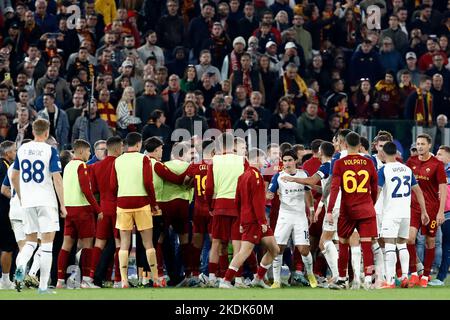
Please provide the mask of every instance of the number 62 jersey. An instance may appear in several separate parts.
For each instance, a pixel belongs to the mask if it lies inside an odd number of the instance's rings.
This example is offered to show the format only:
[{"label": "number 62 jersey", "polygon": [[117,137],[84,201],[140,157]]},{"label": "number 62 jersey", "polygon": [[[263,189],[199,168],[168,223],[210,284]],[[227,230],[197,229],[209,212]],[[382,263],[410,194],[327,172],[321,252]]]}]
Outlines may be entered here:
[{"label": "number 62 jersey", "polygon": [[22,208],[27,208],[43,206],[57,208],[58,204],[52,178],[52,173],[58,172],[62,172],[59,156],[57,150],[44,142],[32,141],[21,146],[18,150],[13,169],[20,171],[20,186],[21,202]]}]

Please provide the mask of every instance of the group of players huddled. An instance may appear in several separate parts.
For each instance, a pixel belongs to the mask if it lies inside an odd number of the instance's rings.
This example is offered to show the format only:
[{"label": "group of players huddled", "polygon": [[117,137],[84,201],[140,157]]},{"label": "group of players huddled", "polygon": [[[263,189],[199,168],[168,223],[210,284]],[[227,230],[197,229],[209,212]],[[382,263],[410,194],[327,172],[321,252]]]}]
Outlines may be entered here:
[{"label": "group of players huddled", "polygon": [[[39,119],[32,124],[35,140],[24,143],[16,152],[15,145],[4,142],[2,146],[14,161],[3,184],[2,193],[11,197],[10,219],[20,250],[16,261],[15,286],[20,291],[26,278],[36,279],[36,269],[40,270],[39,293],[48,293],[54,235],[59,229],[59,214],[65,219],[63,244],[58,257],[58,288],[66,288],[68,262],[73,245],[81,249],[82,288],[99,288],[92,280],[107,240],[114,237],[116,245],[114,260],[114,288],[129,288],[128,267],[133,228],[138,233],[151,274],[150,283],[155,287],[166,287],[163,245],[168,227],[177,235],[185,279],[181,283],[193,287],[245,288],[250,286],[275,289],[290,285],[281,275],[287,252],[292,256],[292,279],[305,285],[334,289],[385,288],[427,286],[434,257],[436,229],[445,221],[447,190],[447,175],[444,167],[450,160],[450,148],[442,145],[436,157],[430,153],[431,139],[427,134],[418,135],[416,142],[418,155],[412,156],[402,165],[393,136],[380,130],[372,145],[377,153],[369,155],[370,145],[366,139],[347,129],[339,130],[332,142],[316,140],[311,143],[312,157],[300,164],[298,152],[288,144],[270,144],[265,152],[259,149],[248,150],[244,139],[225,133],[213,140],[194,139],[178,143],[173,147],[170,161],[162,163],[163,142],[155,136],[143,141],[140,133],[129,133],[125,140],[113,136],[106,141],[107,157],[92,165],[85,164],[91,154],[91,146],[85,140],[76,140],[73,145],[73,158],[63,168],[56,150],[46,143],[49,133],[49,122]],[[422,275],[418,275],[415,240],[419,229],[426,237],[426,247]],[[207,233],[211,239],[208,264],[209,277],[203,282],[200,276],[201,253]],[[253,280],[247,283],[243,278],[244,265],[253,275]],[[28,264],[34,253],[34,262],[28,274]],[[229,263],[228,251],[232,246],[233,256]]]}]

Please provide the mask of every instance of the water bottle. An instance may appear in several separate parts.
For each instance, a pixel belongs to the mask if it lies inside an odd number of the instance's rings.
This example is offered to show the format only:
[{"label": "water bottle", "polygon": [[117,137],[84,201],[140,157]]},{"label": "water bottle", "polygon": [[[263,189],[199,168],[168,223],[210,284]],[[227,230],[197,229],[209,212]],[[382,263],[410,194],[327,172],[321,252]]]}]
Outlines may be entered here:
[{"label": "water bottle", "polygon": [[68,279],[67,280],[67,289],[79,289],[81,284],[81,271],[78,265],[70,265],[67,269],[67,273],[70,273],[70,275]]},{"label": "water bottle", "polygon": [[138,283],[138,277],[137,270],[136,259],[135,255],[130,255],[128,261],[128,277],[129,283],[136,286]]}]

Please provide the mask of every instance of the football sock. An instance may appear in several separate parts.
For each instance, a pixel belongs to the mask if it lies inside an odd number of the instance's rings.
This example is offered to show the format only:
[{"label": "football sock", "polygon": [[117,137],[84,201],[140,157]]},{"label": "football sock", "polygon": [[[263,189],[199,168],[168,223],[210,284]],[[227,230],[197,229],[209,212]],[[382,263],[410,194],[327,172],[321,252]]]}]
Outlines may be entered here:
[{"label": "football sock", "polygon": [[25,273],[26,267],[34,252],[37,246],[37,242],[33,242],[27,241],[26,243],[18,255],[17,259],[16,260],[17,267],[22,267]]},{"label": "football sock", "polygon": [[359,246],[352,246],[351,249],[351,263],[354,275],[352,280],[355,280],[359,282],[361,281],[361,246],[357,245]]},{"label": "football sock", "polygon": [[324,277],[326,274],[325,267],[326,269],[327,264],[326,260],[324,256],[321,252],[318,252],[315,259],[313,271],[314,273],[315,274],[319,276]]},{"label": "football sock", "polygon": [[303,262],[301,258],[301,255],[297,247],[294,248],[293,258],[293,262],[295,270],[296,271],[304,272],[304,266]]},{"label": "football sock", "polygon": [[59,253],[57,265],[58,267],[58,280],[64,280],[65,278],[68,260],[69,258],[69,252],[63,249],[61,249]]},{"label": "football sock", "polygon": [[119,260],[119,254],[120,248],[116,248],[115,250],[114,259],[114,281],[118,282],[121,281],[120,265]]},{"label": "football sock", "polygon": [[238,270],[236,274],[237,279],[238,278],[242,277],[243,271],[243,266],[241,266]]},{"label": "football sock", "polygon": [[367,278],[367,276],[371,276],[373,275],[374,267],[374,259],[371,242],[369,242],[363,241],[365,242],[361,242],[361,247],[363,255],[364,269],[364,273]]},{"label": "football sock", "polygon": [[339,273],[338,272],[338,252],[335,245],[332,241],[326,241],[324,244],[324,251],[321,251],[324,255],[330,269],[332,273],[332,278],[337,278]]},{"label": "football sock", "polygon": [[41,249],[40,270],[40,277],[39,288],[45,290],[48,288],[48,282],[50,277],[50,273],[52,264],[52,258],[53,250],[52,252],[53,244],[51,243],[43,243],[41,244],[42,250]]},{"label": "football sock", "polygon": [[231,282],[235,276],[238,270],[239,269],[235,267],[231,265],[230,265],[226,272],[224,279],[226,281]]},{"label": "football sock", "polygon": [[399,259],[401,267],[402,279],[405,278],[407,278],[408,274],[409,264],[410,259],[409,254],[406,243],[402,243],[404,244],[397,244],[398,253],[399,255]]},{"label": "football sock", "polygon": [[218,268],[218,264],[216,263],[210,262],[208,263],[209,279],[210,281],[214,281],[216,278],[216,273]]},{"label": "football sock", "polygon": [[119,250],[118,254],[119,258],[120,270],[121,279],[122,283],[124,282],[128,283],[128,250]]},{"label": "football sock", "polygon": [[429,277],[433,263],[435,256],[435,248],[425,248],[424,259],[424,269],[423,276]]},{"label": "football sock", "polygon": [[9,273],[2,273],[2,276],[1,281],[4,282],[10,282]]},{"label": "football sock", "polygon": [[313,273],[313,259],[310,251],[307,256],[303,256],[302,254],[302,260],[305,266],[306,271],[308,275],[312,275]]},{"label": "football sock", "polygon": [[409,271],[412,273],[417,273],[416,262],[417,257],[416,248],[415,244],[407,244],[407,248],[409,253],[410,258],[409,263]]},{"label": "football sock", "polygon": [[258,263],[256,255],[254,251],[252,251],[250,255],[247,259],[246,262],[252,273],[253,274],[255,274],[257,271]]},{"label": "football sock", "polygon": [[273,264],[273,273],[274,281],[281,283],[281,269],[283,257],[283,255],[279,255],[274,259]]},{"label": "football sock", "polygon": [[83,278],[85,277],[89,277],[90,275],[90,270],[91,252],[91,248],[83,248],[81,254],[81,258],[82,274]]},{"label": "football sock", "polygon": [[228,259],[228,255],[226,254],[222,254],[224,255],[219,256],[219,270],[218,275],[219,277],[223,277],[225,273],[228,268],[228,263],[229,263]]},{"label": "football sock", "polygon": [[260,264],[257,270],[257,277],[260,279],[264,279],[264,277],[266,274],[268,270],[271,266],[271,264],[267,265]]},{"label": "football sock", "polygon": [[199,273],[200,263],[201,249],[196,247],[193,245],[191,249],[192,251],[191,267],[192,273],[194,276],[198,276],[200,272]]},{"label": "football sock", "polygon": [[99,247],[93,247],[91,251],[90,276],[92,278],[94,278],[95,271],[100,259],[102,251]]},{"label": "football sock", "polygon": [[388,284],[390,284],[394,283],[395,277],[395,268],[397,260],[396,249],[396,244],[386,243],[385,245],[385,249],[386,255],[385,253],[386,267],[386,280]]},{"label": "football sock", "polygon": [[33,257],[33,262],[28,274],[31,276],[36,276],[37,272],[39,271],[40,265],[40,261],[42,249],[40,245],[38,249],[36,252]]},{"label": "football sock", "polygon": [[347,267],[349,259],[349,244],[347,243],[348,244],[339,243],[339,255],[338,262],[339,278],[341,279],[345,279],[347,275]]},{"label": "football sock", "polygon": [[382,249],[379,245],[378,243],[372,243],[372,250],[374,258],[375,269],[378,279],[383,280],[384,280],[386,276],[385,273],[386,273],[385,269],[384,254]]},{"label": "football sock", "polygon": [[146,255],[148,263],[149,264],[152,275],[153,280],[157,280],[158,278],[158,272],[157,263],[156,250],[153,248],[151,248],[146,250]]},{"label": "football sock", "polygon": [[156,252],[158,268],[158,275],[160,276],[164,276],[164,261],[163,248],[163,244],[158,242],[156,246]]},{"label": "football sock", "polygon": [[185,275],[186,277],[190,275],[191,271],[191,254],[190,249],[191,245],[188,243],[186,244],[181,244],[180,248],[181,250],[182,261],[183,263]]}]

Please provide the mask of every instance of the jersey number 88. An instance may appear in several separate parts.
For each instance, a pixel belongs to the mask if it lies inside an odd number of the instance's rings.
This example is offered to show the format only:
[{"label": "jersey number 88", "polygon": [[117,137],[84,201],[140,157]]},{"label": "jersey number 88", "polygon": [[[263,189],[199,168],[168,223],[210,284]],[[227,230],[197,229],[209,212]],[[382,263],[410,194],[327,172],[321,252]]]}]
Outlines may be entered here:
[{"label": "jersey number 88", "polygon": [[41,160],[37,160],[32,163],[27,159],[26,159],[21,162],[21,174],[23,182],[27,183],[31,181],[32,180],[37,183],[41,183],[44,179],[44,174],[43,172],[45,167],[43,162]]}]

